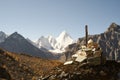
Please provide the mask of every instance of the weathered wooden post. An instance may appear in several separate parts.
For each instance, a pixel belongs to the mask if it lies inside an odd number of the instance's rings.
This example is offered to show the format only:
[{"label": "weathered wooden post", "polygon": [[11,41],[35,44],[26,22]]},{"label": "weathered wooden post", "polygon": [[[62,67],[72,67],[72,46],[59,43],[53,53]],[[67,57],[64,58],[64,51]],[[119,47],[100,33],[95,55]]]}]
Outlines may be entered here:
[{"label": "weathered wooden post", "polygon": [[[89,26],[85,25],[85,44],[87,48],[88,42],[88,27]],[[87,63],[88,61],[88,55],[87,57]]]},{"label": "weathered wooden post", "polygon": [[85,25],[85,34],[86,40],[85,38],[86,43],[86,47],[87,47],[88,41],[88,27],[89,26]]}]

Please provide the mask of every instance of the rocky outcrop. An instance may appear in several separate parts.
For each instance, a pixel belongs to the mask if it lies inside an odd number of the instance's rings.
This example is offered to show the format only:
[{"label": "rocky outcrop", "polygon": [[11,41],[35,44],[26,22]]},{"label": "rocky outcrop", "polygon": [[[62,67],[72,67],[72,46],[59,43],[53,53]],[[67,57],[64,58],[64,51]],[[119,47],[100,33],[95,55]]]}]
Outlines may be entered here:
[{"label": "rocky outcrop", "polygon": [[[114,23],[112,23],[108,29],[103,33],[96,35],[89,35],[88,37],[89,39],[93,39],[93,41],[98,43],[101,48],[102,48],[103,52],[107,59],[114,60],[118,60],[116,61],[120,60],[120,26]],[[71,57],[71,55],[75,54],[77,50],[79,50],[81,45],[85,44],[85,38],[83,37],[84,38],[79,38],[77,42],[77,43],[70,45],[66,48],[66,51],[65,54],[68,61]]]},{"label": "rocky outcrop", "polygon": [[120,68],[120,63],[118,63],[114,61],[108,61],[103,65],[93,65],[85,63],[83,64],[79,63],[75,63],[75,62],[72,64],[66,65],[62,65],[55,68],[44,77],[40,79],[43,80],[119,80],[120,78],[120,70],[119,66]]}]

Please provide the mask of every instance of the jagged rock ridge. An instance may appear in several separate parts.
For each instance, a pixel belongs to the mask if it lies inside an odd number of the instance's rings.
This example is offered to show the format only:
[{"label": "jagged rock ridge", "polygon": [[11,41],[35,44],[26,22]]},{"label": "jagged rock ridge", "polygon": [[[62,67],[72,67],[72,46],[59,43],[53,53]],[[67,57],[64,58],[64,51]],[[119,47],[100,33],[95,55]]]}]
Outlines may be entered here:
[{"label": "jagged rock ridge", "polygon": [[[88,37],[89,39],[93,39],[93,41],[98,43],[101,48],[102,48],[103,52],[107,59],[118,60],[120,60],[120,26],[115,23],[112,23],[108,29],[103,33],[96,35],[89,35]],[[77,42],[78,43],[75,43],[71,45],[69,45],[66,49],[66,50],[65,54],[67,59],[68,61],[71,57],[71,55],[75,54],[78,49],[80,49],[81,45],[85,44],[85,38],[79,38]]]}]

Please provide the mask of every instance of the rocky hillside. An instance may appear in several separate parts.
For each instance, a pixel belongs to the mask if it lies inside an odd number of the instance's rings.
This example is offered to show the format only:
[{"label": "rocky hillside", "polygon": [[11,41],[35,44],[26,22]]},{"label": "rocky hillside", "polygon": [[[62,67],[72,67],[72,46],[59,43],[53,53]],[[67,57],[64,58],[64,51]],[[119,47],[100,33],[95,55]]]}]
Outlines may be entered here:
[{"label": "rocky hillside", "polygon": [[105,64],[101,65],[93,65],[85,63],[80,63],[74,62],[73,64],[65,65],[61,65],[55,68],[51,71],[42,79],[40,80],[119,80],[120,78],[120,63],[118,63],[114,61],[107,61]]},{"label": "rocky hillside", "polygon": [[[107,59],[118,60],[120,60],[120,26],[114,23],[112,23],[107,30],[103,33],[96,35],[89,35],[88,39],[89,37],[89,39],[93,39],[93,41],[98,43],[101,48],[102,48],[103,52]],[[66,50],[65,54],[68,61],[71,57],[71,55],[75,54],[78,49],[80,49],[81,45],[85,44],[85,38],[79,38],[77,42],[78,43],[75,43],[71,45],[70,45],[66,48],[67,52]]]},{"label": "rocky hillside", "polygon": [[52,69],[52,68],[61,64],[61,63],[57,61],[41,59],[37,57],[33,57],[28,55],[23,54],[19,54],[13,53],[0,49],[0,80],[4,80],[2,79],[9,80],[36,80],[42,75],[46,73]]}]

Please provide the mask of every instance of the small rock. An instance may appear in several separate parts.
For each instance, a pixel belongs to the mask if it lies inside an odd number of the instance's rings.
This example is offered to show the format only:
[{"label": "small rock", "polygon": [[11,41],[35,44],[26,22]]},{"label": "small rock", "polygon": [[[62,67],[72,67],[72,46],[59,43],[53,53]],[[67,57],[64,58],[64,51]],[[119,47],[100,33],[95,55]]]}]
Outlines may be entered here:
[{"label": "small rock", "polygon": [[49,77],[50,80],[54,80],[56,77],[56,75],[53,75]]},{"label": "small rock", "polygon": [[40,80],[48,80],[50,76],[49,74],[48,76],[46,76]]},{"label": "small rock", "polygon": [[63,71],[60,75],[61,79],[63,77],[67,77],[68,75],[68,73],[66,73]]},{"label": "small rock", "polygon": [[72,74],[80,75],[82,73],[80,72],[75,72]]},{"label": "small rock", "polygon": [[106,76],[107,75],[104,71],[100,71],[100,75],[102,76]]}]

